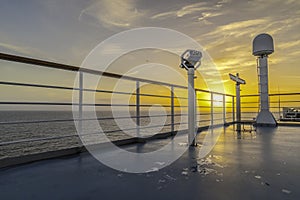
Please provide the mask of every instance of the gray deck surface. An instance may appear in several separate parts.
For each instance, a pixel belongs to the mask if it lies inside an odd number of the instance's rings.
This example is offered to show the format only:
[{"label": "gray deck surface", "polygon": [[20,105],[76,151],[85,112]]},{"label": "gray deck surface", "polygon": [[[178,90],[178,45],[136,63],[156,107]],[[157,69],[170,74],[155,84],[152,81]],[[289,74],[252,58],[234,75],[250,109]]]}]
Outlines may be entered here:
[{"label": "gray deck surface", "polygon": [[[220,128],[216,131],[222,131],[217,144],[204,161],[212,161],[206,165],[199,164],[198,153],[200,147],[190,149],[174,163],[158,171],[144,174],[130,174],[111,169],[95,160],[89,153],[41,161],[0,170],[0,200],[13,199],[122,199],[139,199],[143,200],[150,199],[257,199],[300,199],[300,127],[279,127],[275,129],[267,128],[259,129],[257,133],[243,133],[241,139],[237,139],[232,127],[225,128]],[[170,140],[158,140],[144,144],[126,146],[125,149],[138,152],[149,152]],[[214,169],[208,174],[203,174],[201,168]],[[197,137],[200,143],[207,132],[203,132]]]}]

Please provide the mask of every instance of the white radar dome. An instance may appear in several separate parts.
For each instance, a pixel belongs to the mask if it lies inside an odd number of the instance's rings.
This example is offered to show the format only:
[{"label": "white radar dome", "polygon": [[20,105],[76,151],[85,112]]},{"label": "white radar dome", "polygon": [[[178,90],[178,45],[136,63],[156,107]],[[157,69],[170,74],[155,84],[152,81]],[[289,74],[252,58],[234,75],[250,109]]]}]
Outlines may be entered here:
[{"label": "white radar dome", "polygon": [[263,33],[255,37],[253,41],[253,55],[255,56],[268,55],[273,53],[274,51],[274,47],[273,38],[268,34]]}]

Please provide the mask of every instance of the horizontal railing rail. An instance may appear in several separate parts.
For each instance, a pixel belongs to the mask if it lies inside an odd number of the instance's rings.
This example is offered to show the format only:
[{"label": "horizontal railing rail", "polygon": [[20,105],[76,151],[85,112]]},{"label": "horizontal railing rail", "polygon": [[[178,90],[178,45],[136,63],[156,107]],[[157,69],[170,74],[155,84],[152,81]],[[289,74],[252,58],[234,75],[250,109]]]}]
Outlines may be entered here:
[{"label": "horizontal railing rail", "polygon": [[[273,114],[276,119],[279,120],[285,119],[284,108],[287,108],[300,107],[300,93],[298,92],[291,92],[287,93],[273,93],[269,94],[270,101],[269,99],[270,107],[269,105],[270,110]],[[242,118],[247,119],[255,119],[258,113],[260,108],[259,101],[259,94],[250,94],[246,95],[241,95],[241,106],[243,110],[242,111]],[[253,98],[257,98],[254,101]]]},{"label": "horizontal railing rail", "polygon": [[[63,64],[52,62],[36,59],[24,57],[13,55],[8,54],[0,53],[0,60],[4,60],[21,63],[26,64],[30,64],[35,65],[40,67],[44,67],[63,70],[79,72],[82,72],[96,75],[100,75],[112,78],[128,80],[137,81],[153,84],[159,85],[170,86],[183,89],[187,89],[187,86],[178,85],[174,84],[146,79],[139,78],[123,75],[108,72],[104,72],[75,66]],[[198,92],[214,93],[215,94],[224,95],[233,97],[234,95],[215,92],[210,91],[196,88],[195,90]]]},{"label": "horizontal railing rail", "polygon": [[[60,123],[73,121],[79,123],[78,130],[81,135],[87,134],[82,132],[82,122],[89,120],[95,120],[102,121],[106,120],[125,119],[136,119],[136,127],[133,127],[126,130],[136,130],[137,137],[140,135],[139,132],[144,129],[157,127],[156,125],[150,126],[141,126],[141,119],[153,117],[170,117],[170,122],[163,125],[164,126],[171,126],[171,133],[176,131],[175,125],[180,125],[175,121],[175,117],[182,117],[188,115],[184,113],[177,114],[176,109],[180,109],[187,108],[187,105],[178,105],[175,103],[175,99],[182,100],[187,100],[187,97],[174,95],[174,89],[180,89],[187,90],[187,86],[180,85],[157,81],[122,75],[114,73],[106,72],[69,65],[36,59],[2,53],[0,53],[0,60],[30,65],[79,73],[79,87],[72,87],[56,85],[18,82],[12,81],[6,81],[0,80],[0,85],[4,86],[23,87],[35,88],[52,89],[66,91],[77,91],[79,95],[79,99],[78,102],[58,102],[36,101],[4,101],[0,99],[0,105],[40,106],[78,106],[78,110],[79,114],[78,118],[62,119],[34,120],[1,121],[0,125],[34,124],[43,123]],[[198,116],[210,117],[210,119],[203,119],[197,120],[198,123],[211,122],[210,124],[213,125],[214,121],[222,120],[224,125],[231,119],[232,123],[235,121],[234,106],[234,95],[210,91],[197,88],[195,90],[198,95],[204,93],[209,94],[210,98],[197,98],[197,109],[199,113],[195,114]],[[132,92],[116,91],[100,89],[91,89],[83,87],[83,78],[84,74],[100,75],[106,77],[116,79],[122,79],[135,82],[136,84],[136,91]],[[135,115],[131,116],[113,117],[85,118],[83,116],[83,107],[128,107],[135,108]],[[136,103],[124,104],[100,103],[83,103],[83,92],[107,93],[110,94],[133,95],[136,99]],[[142,93],[139,88],[140,82],[162,86],[166,86],[170,88],[170,95],[145,93]],[[150,107],[159,107],[170,108],[170,114],[160,115],[153,115],[149,116],[141,114],[141,108],[148,108]],[[141,97],[151,97],[169,99],[170,104],[162,104],[158,105],[154,104],[141,104]],[[23,139],[14,141],[8,141],[0,142],[0,145],[4,145],[30,141],[34,141],[55,139],[59,139],[61,136],[54,136],[52,137]],[[122,130],[115,130],[103,131],[106,133],[122,132],[124,129]],[[223,100],[218,100],[214,99],[214,95],[222,96]],[[70,135],[62,135],[61,138],[76,136],[76,134]],[[223,109],[219,113],[213,110],[216,109]],[[201,109],[209,109],[209,111],[201,112]],[[222,117],[214,117],[214,115],[222,115]],[[187,122],[182,122],[181,124],[187,124]],[[228,114],[232,115],[229,117],[226,115]],[[226,100],[227,97],[231,100]]]},{"label": "horizontal railing rail", "polygon": [[[290,96],[293,95],[291,96],[296,95],[300,95],[300,93],[296,92],[292,92],[294,93],[270,93],[269,96]],[[249,94],[247,95],[241,95],[241,97],[259,97],[259,94]]]}]

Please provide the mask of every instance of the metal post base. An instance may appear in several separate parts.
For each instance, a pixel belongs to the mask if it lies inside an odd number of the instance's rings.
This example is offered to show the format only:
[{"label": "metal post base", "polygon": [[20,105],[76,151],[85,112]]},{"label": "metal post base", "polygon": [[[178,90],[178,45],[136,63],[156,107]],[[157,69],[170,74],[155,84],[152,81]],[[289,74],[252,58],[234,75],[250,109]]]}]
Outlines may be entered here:
[{"label": "metal post base", "polygon": [[277,123],[273,115],[270,111],[266,110],[261,110],[263,111],[260,111],[256,119],[256,124],[254,125],[259,126],[269,126],[276,127],[277,125]]}]

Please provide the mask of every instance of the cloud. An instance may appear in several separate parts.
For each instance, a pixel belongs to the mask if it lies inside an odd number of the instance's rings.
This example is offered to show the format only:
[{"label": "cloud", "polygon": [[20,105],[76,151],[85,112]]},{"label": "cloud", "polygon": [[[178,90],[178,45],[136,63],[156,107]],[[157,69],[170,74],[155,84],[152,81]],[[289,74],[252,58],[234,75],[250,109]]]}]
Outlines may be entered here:
[{"label": "cloud", "polygon": [[256,19],[248,20],[233,22],[228,24],[222,25],[218,27],[213,31],[206,34],[205,36],[209,36],[216,37],[225,36],[240,37],[246,35],[251,35],[255,34],[258,30],[259,28],[257,27],[263,26],[266,24],[268,24],[270,19],[266,18],[264,19]]},{"label": "cloud", "polygon": [[29,56],[35,58],[47,58],[47,60],[55,61],[55,59],[51,57],[49,57],[49,55],[43,52],[39,49],[34,48],[30,47],[17,46],[12,44],[8,44],[6,43],[0,42],[0,49],[2,52],[6,52],[16,54],[20,54],[24,56]]},{"label": "cloud", "polygon": [[[300,1],[298,0],[288,0],[284,1],[280,0],[272,0],[269,2],[268,2],[265,0],[248,0],[248,8],[251,10],[255,10],[259,12],[264,11],[270,11],[270,9],[277,9],[275,10],[286,9],[288,5],[289,6],[292,8],[297,8],[294,6],[298,6],[300,5]],[[279,14],[277,13],[273,13],[277,15]]]},{"label": "cloud", "polygon": [[201,3],[197,3],[186,6],[176,12],[177,17],[182,17],[186,15],[193,14],[193,13],[205,10],[209,10],[212,9],[208,7],[204,7],[208,4],[205,2],[199,2]]},{"label": "cloud", "polygon": [[292,56],[296,56],[299,57],[300,55],[300,51],[298,50],[293,52],[292,52],[288,55]]},{"label": "cloud", "polygon": [[235,45],[233,46],[227,47],[222,50],[225,52],[239,52],[245,49],[245,45]]},{"label": "cloud", "polygon": [[168,11],[170,12],[165,12],[157,14],[151,17],[151,19],[165,18],[168,17],[172,16],[176,16],[176,11]]},{"label": "cloud", "polygon": [[203,12],[202,15],[203,16],[198,18],[199,21],[204,20],[208,20],[206,19],[214,17],[218,16],[223,15],[223,13],[219,13],[207,12]]},{"label": "cloud", "polygon": [[240,30],[244,28],[247,28],[252,26],[256,26],[260,24],[264,24],[268,22],[268,20],[264,19],[256,19],[252,20],[248,20],[235,22],[225,25],[219,27],[219,30],[222,31],[233,31]]},{"label": "cloud", "polygon": [[108,28],[114,27],[123,28],[134,26],[134,24],[145,14],[137,9],[135,0],[113,0],[115,1],[107,0],[101,0],[103,1],[93,3],[89,6],[81,11],[79,18],[79,21],[89,21],[92,19],[98,23]]},{"label": "cloud", "polygon": [[232,2],[232,0],[222,0],[218,2],[217,1],[216,7],[218,7],[219,8],[224,6],[224,5]]},{"label": "cloud", "polygon": [[209,6],[207,2],[198,2],[200,3],[196,3],[188,5],[187,5],[179,9],[171,11],[159,13],[151,17],[151,19],[165,18],[170,17],[185,17],[183,16],[194,14],[203,11],[207,11],[215,9],[211,6]]},{"label": "cloud", "polygon": [[297,41],[292,41],[278,44],[277,47],[282,49],[286,49],[295,47],[299,47],[300,45],[300,40],[295,40]]},{"label": "cloud", "polygon": [[[240,50],[242,51],[249,50],[249,46],[251,43],[252,39],[256,34],[261,33],[262,29],[265,25],[263,24],[268,24],[270,20],[271,19],[267,18],[262,19],[255,19],[239,21],[232,22],[222,25],[218,26],[211,31],[200,35],[196,40],[206,42],[205,48],[209,51],[213,51],[217,48],[218,49],[222,49],[222,52],[232,53],[236,54]],[[249,40],[249,42],[245,44],[245,39]]]}]

